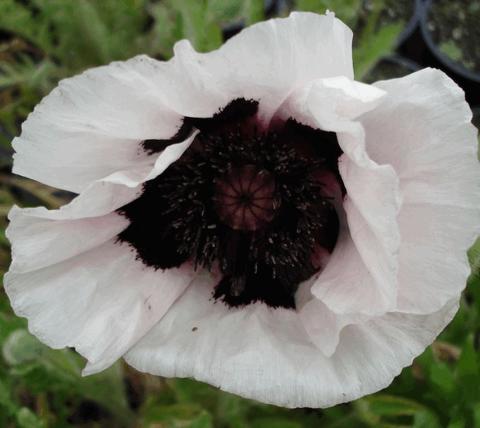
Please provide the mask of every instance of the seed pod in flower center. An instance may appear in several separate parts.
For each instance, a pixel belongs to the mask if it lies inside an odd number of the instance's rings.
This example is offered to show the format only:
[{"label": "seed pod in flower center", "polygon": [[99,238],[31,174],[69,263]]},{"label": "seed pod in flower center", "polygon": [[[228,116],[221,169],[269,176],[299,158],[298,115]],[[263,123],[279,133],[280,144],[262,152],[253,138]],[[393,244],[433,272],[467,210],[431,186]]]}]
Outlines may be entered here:
[{"label": "seed pod in flower center", "polygon": [[275,198],[275,181],[271,173],[266,170],[260,169],[254,165],[245,165],[232,168],[226,174],[215,182],[215,205],[219,218],[230,227],[235,230],[255,231],[265,226],[272,220],[279,205],[279,200]]}]

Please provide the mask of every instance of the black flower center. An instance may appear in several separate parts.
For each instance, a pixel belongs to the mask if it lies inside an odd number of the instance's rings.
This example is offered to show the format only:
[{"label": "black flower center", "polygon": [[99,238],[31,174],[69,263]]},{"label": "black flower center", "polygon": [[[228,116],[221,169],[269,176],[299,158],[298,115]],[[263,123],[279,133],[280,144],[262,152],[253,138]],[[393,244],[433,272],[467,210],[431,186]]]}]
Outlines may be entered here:
[{"label": "black flower center", "polygon": [[320,177],[328,174],[337,178],[341,184],[337,168],[338,157],[341,153],[335,134],[310,128],[290,119],[263,130],[256,121],[257,102],[236,99],[210,119],[186,118],[179,132],[170,140],[148,140],[143,143],[144,149],[151,153],[159,152],[169,144],[183,140],[195,129],[200,131],[187,151],[159,177],[144,184],[143,195],[119,211],[130,220],[130,224],[119,236],[119,240],[131,244],[144,264],[159,269],[177,267],[189,261],[198,269],[207,269],[220,274],[222,278],[213,290],[213,297],[231,306],[238,306],[260,301],[275,307],[295,308],[294,296],[299,284],[322,268],[318,255],[323,250],[332,251],[338,235],[338,219],[330,198],[326,196],[325,186]]}]

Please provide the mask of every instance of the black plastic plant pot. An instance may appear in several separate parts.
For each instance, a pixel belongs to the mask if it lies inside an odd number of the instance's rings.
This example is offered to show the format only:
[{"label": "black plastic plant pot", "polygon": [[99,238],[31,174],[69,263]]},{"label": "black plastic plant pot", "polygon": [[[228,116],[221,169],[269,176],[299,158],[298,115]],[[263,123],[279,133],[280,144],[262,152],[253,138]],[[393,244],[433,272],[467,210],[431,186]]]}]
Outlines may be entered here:
[{"label": "black plastic plant pot", "polygon": [[397,46],[401,46],[405,41],[409,39],[419,27],[420,22],[420,18],[423,5],[423,0],[397,0],[396,4],[400,6],[404,6],[405,11],[409,17],[406,23],[405,27],[400,34],[397,41]]},{"label": "black plastic plant pot", "polygon": [[372,83],[376,81],[390,79],[404,76],[419,70],[421,67],[413,61],[398,54],[395,54],[381,59],[367,75],[365,78],[365,82]]},{"label": "black plastic plant pot", "polygon": [[476,128],[480,130],[480,105],[472,108],[472,112],[473,116],[472,121],[473,125],[477,127]]},{"label": "black plastic plant pot", "polygon": [[480,0],[425,0],[421,13],[420,21],[421,33],[426,44],[433,57],[432,66],[437,66],[445,71],[465,90],[467,99],[471,105],[480,105]]}]

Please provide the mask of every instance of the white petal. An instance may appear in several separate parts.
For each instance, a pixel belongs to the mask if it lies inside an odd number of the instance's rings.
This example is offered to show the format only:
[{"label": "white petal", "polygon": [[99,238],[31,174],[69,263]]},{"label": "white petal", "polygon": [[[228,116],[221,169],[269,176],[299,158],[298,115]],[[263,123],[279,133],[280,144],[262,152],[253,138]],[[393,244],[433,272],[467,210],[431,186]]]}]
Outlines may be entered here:
[{"label": "white petal", "polygon": [[14,207],[11,211],[7,235],[12,244],[12,263],[5,277],[5,289],[17,314],[28,318],[30,331],[48,345],[57,348],[72,346],[88,359],[87,373],[99,371],[107,367],[120,357],[160,319],[189,283],[194,271],[188,267],[161,272],[144,266],[136,258],[136,252],[127,245],[116,242],[116,236],[128,225],[128,221],[114,211],[137,197],[141,192],[143,182],[159,175],[187,149],[195,136],[183,142],[169,146],[156,158],[155,165],[117,172],[90,185],[70,203],[57,210],[48,210],[42,207],[21,209]]},{"label": "white petal", "polygon": [[375,84],[387,93],[382,103],[376,110],[364,115],[361,119],[366,132],[367,150],[375,161],[392,165],[400,179],[400,191],[404,201],[399,216],[399,224],[402,241],[400,252],[399,291],[398,309],[405,312],[424,313],[436,311],[452,298],[459,295],[465,285],[469,270],[466,252],[480,230],[480,170],[476,155],[477,145],[477,132],[471,123],[471,113],[460,88],[444,74],[437,70],[427,69],[403,78]]},{"label": "white petal", "polygon": [[352,77],[351,48],[351,31],[332,15],[322,16],[306,13],[293,13],[290,18],[273,20],[249,27],[216,51],[205,54],[196,53],[186,40],[176,44],[174,58],[166,63],[143,56],[88,70],[82,74],[62,81],[35,109],[22,126],[22,134],[12,142],[15,149],[13,172],[55,187],[79,193],[93,182],[122,170],[128,170],[137,165],[149,164],[151,159],[139,145],[143,139],[167,139],[176,134],[184,116],[210,117],[235,98],[259,99],[264,116],[271,115],[294,87],[315,78],[343,75]]},{"label": "white petal", "polygon": [[[208,98],[195,97],[191,89],[191,97],[182,104],[180,94],[186,70],[178,66],[178,60],[165,63],[142,56],[124,62],[115,62],[109,65],[90,69],[80,75],[65,80],[39,103],[22,126],[22,134],[12,142],[15,150],[13,172],[55,187],[79,193],[95,181],[122,170],[151,165],[154,160],[141,148],[140,143],[145,139],[168,139],[175,135],[192,103],[204,109],[195,113],[210,116],[226,103],[224,99],[215,101],[213,94]],[[204,83],[195,80],[195,70],[191,70],[191,78],[205,92]],[[209,88],[214,88],[213,81]]]},{"label": "white petal", "polygon": [[211,117],[235,98],[230,89],[223,86],[219,81],[218,73],[209,69],[205,64],[216,51],[204,54],[196,52],[188,40],[181,40],[174,45],[174,56],[167,64],[172,67],[169,71],[168,78],[172,84],[164,84],[165,76],[156,76],[170,107],[184,116],[193,117]]},{"label": "white petal", "polygon": [[215,76],[219,90],[229,93],[236,97],[259,100],[261,114],[267,121],[292,90],[314,79],[338,76],[353,77],[351,46],[352,34],[350,29],[332,14],[323,15],[301,12],[294,12],[287,18],[270,20],[250,26],[229,40],[217,51],[199,56],[208,72]]},{"label": "white petal", "polygon": [[104,178],[92,183],[68,204],[61,207],[57,210],[48,210],[43,207],[23,209],[23,211],[36,217],[54,220],[72,220],[103,216],[116,210],[137,198],[142,193],[142,186],[144,182],[155,178],[166,170],[168,166],[177,160],[191,144],[196,134],[195,133],[183,142],[168,146],[156,159],[152,157],[153,165],[141,166],[123,171],[118,171]]},{"label": "white petal", "polygon": [[15,206],[9,213],[10,224],[7,229],[7,236],[12,244],[12,261],[9,271],[20,273],[42,268],[62,261],[94,248],[113,238],[128,226],[128,220],[119,214],[113,213],[98,217],[72,219],[55,219],[60,211],[48,211],[41,208],[21,209]]},{"label": "white petal", "polygon": [[57,210],[49,210],[43,207],[21,209],[15,206],[9,213],[10,222],[6,232],[12,244],[12,263],[9,271],[23,272],[40,268],[65,260],[97,246],[112,238],[128,226],[128,221],[114,211],[136,198],[141,192],[143,182],[157,177],[172,163],[176,161],[190,145],[194,138],[195,134],[183,142],[168,146],[158,157],[153,167],[143,167],[127,171],[119,171],[104,179],[94,182],[83,192],[66,205]]},{"label": "white petal", "polygon": [[352,314],[362,314],[368,316],[379,315],[383,314],[396,303],[396,278],[394,277],[385,283],[376,282],[370,269],[375,269],[385,257],[383,254],[377,254],[377,259],[374,258],[374,253],[369,253],[368,264],[359,252],[356,244],[353,240],[349,229],[345,225],[341,230],[334,250],[327,265],[312,286],[311,291],[313,295],[327,305],[329,309],[339,316],[346,315],[348,320]]},{"label": "white petal", "polygon": [[346,216],[346,222],[341,218],[341,231],[339,239],[330,261],[312,288],[312,293],[335,313],[361,313],[365,315],[382,314],[395,307],[397,295],[397,276],[398,266],[397,257],[400,244],[397,216],[401,202],[398,190],[398,178],[390,165],[381,165],[371,160],[365,148],[364,133],[362,126],[356,119],[366,112],[375,109],[382,101],[384,91],[342,77],[316,80],[294,92],[277,112],[281,118],[293,117],[303,123],[322,130],[336,132],[339,144],[344,152],[339,161],[339,170],[347,191],[343,206]]},{"label": "white petal", "polygon": [[239,395],[265,402],[288,407],[326,407],[354,399],[386,387],[404,366],[411,364],[412,359],[422,351],[451,319],[457,307],[455,300],[437,313],[426,316],[388,314],[377,320],[354,326],[348,326],[343,329],[336,353],[329,359],[309,340],[296,311],[270,308],[262,304],[255,304],[235,310],[211,301],[212,279],[204,276],[193,283],[166,315],[126,356],[127,362],[139,370],[162,376],[193,377]]},{"label": "white petal", "polygon": [[321,352],[327,357],[331,357],[335,352],[340,340],[340,334],[345,327],[349,325],[356,325],[367,322],[371,317],[360,314],[338,314],[332,311],[317,298],[312,297],[302,306],[297,305],[299,317],[310,339]]},{"label": "white petal", "polygon": [[[5,288],[16,314],[28,318],[29,330],[43,342],[54,348],[73,347],[88,360],[85,375],[106,369],[126,352],[160,319],[193,279],[193,268],[173,269],[163,272],[148,268],[136,259],[136,253],[128,246],[111,240],[102,245],[61,262],[32,271],[21,273],[11,271],[5,275]],[[17,246],[17,253],[21,251]]]}]

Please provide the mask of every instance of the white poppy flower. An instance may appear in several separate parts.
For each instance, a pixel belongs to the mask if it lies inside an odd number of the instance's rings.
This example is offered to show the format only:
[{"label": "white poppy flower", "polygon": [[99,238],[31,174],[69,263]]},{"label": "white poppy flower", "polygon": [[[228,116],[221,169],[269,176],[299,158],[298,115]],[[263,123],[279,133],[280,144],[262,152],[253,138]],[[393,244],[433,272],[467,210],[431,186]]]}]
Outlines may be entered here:
[{"label": "white poppy flower", "polygon": [[352,32],[331,14],[294,13],[286,19],[276,19],[248,27],[213,53],[197,53],[186,40],[176,44],[173,60],[162,62],[143,56],[97,68],[65,80],[42,101],[24,123],[21,136],[15,139],[14,173],[79,194],[73,201],[57,210],[12,208],[8,236],[12,244],[13,260],[4,284],[16,314],[28,318],[30,331],[52,348],[73,347],[88,360],[85,375],[103,370],[122,357],[138,370],[168,377],[192,377],[245,397],[284,406],[324,407],[351,400],[385,387],[429,345],[454,315],[469,271],[466,253],[479,227],[480,175],[476,158],[476,132],[462,91],[442,71],[427,69],[403,78],[367,85],[354,81],[351,50]]}]

